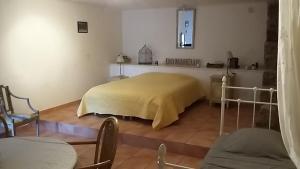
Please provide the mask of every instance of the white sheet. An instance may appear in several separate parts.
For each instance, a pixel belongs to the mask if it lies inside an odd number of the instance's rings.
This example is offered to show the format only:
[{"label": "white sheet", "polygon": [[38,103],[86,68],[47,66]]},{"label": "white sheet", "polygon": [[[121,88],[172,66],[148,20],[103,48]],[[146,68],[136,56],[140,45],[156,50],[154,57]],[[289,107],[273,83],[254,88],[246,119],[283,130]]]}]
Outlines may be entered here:
[{"label": "white sheet", "polygon": [[280,0],[280,15],[279,40],[278,63],[278,93],[279,113],[281,130],[284,142],[288,152],[291,158],[297,167],[300,168],[300,100],[300,17],[299,12],[300,4],[299,0]]}]

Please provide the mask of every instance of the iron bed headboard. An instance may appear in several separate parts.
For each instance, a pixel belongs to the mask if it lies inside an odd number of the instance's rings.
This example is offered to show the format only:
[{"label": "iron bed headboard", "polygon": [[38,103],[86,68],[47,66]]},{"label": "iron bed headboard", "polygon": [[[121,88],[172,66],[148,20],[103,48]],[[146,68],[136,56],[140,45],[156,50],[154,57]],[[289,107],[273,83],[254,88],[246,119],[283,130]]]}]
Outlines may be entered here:
[{"label": "iron bed headboard", "polygon": [[[236,102],[238,107],[237,108],[237,112],[236,129],[239,129],[240,111],[240,107],[241,103],[253,104],[252,121],[252,128],[256,127],[255,126],[256,106],[257,105],[269,105],[269,115],[268,128],[271,129],[272,113],[272,106],[278,106],[278,104],[274,102],[273,101],[274,93],[278,92],[277,91],[276,89],[272,88],[267,89],[263,88],[253,87],[241,87],[231,86],[227,85],[226,80],[227,80],[226,76],[223,76],[222,80],[222,84],[221,105],[221,109],[220,130],[219,132],[220,136],[224,134],[224,126],[225,108],[227,103],[230,102]],[[178,165],[166,162],[165,160],[166,152],[166,146],[163,144],[161,144],[158,151],[158,169],[165,169],[165,167],[172,167],[175,169],[193,169],[195,168],[185,167],[187,166]],[[234,99],[226,98],[226,92],[228,89],[235,90],[240,90],[253,91],[253,100],[245,100],[238,98],[239,99]],[[262,102],[257,100],[257,93],[261,91],[270,93],[270,98],[269,102]]]},{"label": "iron bed headboard", "polygon": [[[223,76],[222,81],[222,86],[221,105],[221,110],[220,129],[220,136],[223,135],[224,129],[225,106],[226,102],[236,102],[238,106],[237,109],[237,115],[236,128],[239,129],[240,111],[240,104],[243,103],[253,104],[252,121],[252,128],[256,127],[255,126],[256,106],[257,105],[269,105],[269,113],[268,128],[271,129],[272,115],[272,106],[278,106],[278,104],[273,102],[273,97],[277,90],[273,88],[265,89],[266,88],[251,87],[253,88],[247,87],[242,87],[228,86],[226,82],[227,82],[227,80],[226,76]],[[234,99],[226,98],[226,93],[227,89],[244,90],[249,91],[253,90],[253,100]],[[257,101],[257,92],[259,91],[268,92],[270,93],[270,97],[269,102],[265,102]]]}]

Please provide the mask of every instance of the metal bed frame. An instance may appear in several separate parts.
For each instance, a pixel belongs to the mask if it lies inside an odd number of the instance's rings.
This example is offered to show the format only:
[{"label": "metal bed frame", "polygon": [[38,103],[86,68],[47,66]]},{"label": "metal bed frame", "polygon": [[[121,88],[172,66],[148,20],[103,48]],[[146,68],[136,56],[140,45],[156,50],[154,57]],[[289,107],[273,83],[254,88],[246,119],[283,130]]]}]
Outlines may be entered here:
[{"label": "metal bed frame", "polygon": [[[256,127],[255,126],[256,109],[256,105],[269,105],[269,113],[268,128],[271,129],[272,113],[272,106],[278,106],[278,104],[273,102],[273,97],[277,90],[273,88],[266,89],[264,88],[252,87],[254,88],[246,87],[241,87],[227,86],[226,81],[226,76],[223,76],[222,81],[222,87],[221,106],[221,111],[220,130],[220,136],[223,135],[224,129],[224,124],[225,108],[225,104],[228,102],[236,102],[238,106],[237,114],[236,129],[239,129],[240,109],[240,104],[243,103],[253,104],[252,121],[252,128]],[[233,89],[240,90],[253,91],[253,100],[249,101],[250,100],[234,99],[230,99],[226,98],[226,89]],[[268,92],[270,93],[270,97],[269,102],[265,102],[257,101],[257,92],[259,92],[260,91]]]},{"label": "metal bed frame", "polygon": [[[239,129],[240,111],[240,107],[241,103],[253,104],[252,121],[252,128],[256,127],[255,126],[256,109],[256,105],[269,105],[269,115],[268,126],[269,130],[271,129],[272,113],[272,106],[278,106],[278,104],[274,102],[273,101],[274,93],[278,92],[277,91],[276,89],[272,88],[267,89],[265,88],[251,87],[253,88],[247,87],[246,87],[227,86],[227,80],[226,76],[223,76],[222,81],[222,85],[221,106],[221,111],[220,128],[219,135],[221,136],[227,133],[224,133],[224,126],[225,110],[226,104],[230,102],[234,102],[237,103],[237,114],[236,127],[237,131]],[[165,169],[165,167],[171,167],[174,169],[193,169],[195,168],[185,167],[187,166],[178,165],[166,162],[165,159],[167,149],[165,145],[161,144],[158,150],[158,158],[157,162],[158,166],[158,169]],[[253,100],[252,100],[232,99],[226,98],[226,93],[227,89],[236,90],[241,90],[253,92]],[[265,102],[257,101],[257,93],[261,91],[270,93],[270,98],[269,102]]]}]

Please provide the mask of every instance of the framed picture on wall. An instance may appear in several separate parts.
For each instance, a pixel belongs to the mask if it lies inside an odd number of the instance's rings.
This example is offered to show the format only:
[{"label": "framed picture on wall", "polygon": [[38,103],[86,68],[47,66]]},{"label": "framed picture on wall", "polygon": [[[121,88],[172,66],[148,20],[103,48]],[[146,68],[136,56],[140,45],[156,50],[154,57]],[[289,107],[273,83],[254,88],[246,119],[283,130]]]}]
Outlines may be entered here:
[{"label": "framed picture on wall", "polygon": [[86,22],[78,21],[77,24],[78,29],[78,33],[88,33],[88,22]]}]

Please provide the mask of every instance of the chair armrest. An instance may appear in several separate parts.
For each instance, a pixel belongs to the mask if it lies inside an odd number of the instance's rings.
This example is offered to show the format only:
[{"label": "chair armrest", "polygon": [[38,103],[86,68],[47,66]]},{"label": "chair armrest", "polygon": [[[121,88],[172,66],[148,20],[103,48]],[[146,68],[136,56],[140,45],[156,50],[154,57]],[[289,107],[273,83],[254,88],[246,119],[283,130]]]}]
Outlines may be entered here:
[{"label": "chair armrest", "polygon": [[93,141],[76,141],[72,142],[74,141],[70,142],[67,142],[68,144],[73,145],[84,145],[91,144],[95,144],[98,142],[95,140],[91,140]]},{"label": "chair armrest", "polygon": [[9,131],[8,126],[4,118],[0,116],[0,120],[3,124],[5,132],[5,137],[8,137],[9,135]]},{"label": "chair armrest", "polygon": [[14,94],[10,91],[9,91],[11,96],[17,99],[24,100],[28,101],[27,102],[27,104],[32,111],[39,114],[39,111],[32,106],[30,102],[29,98],[21,97]]},{"label": "chair armrest", "polygon": [[109,160],[99,163],[87,166],[78,168],[79,169],[98,169],[100,167],[110,164],[111,162],[112,161]]}]

